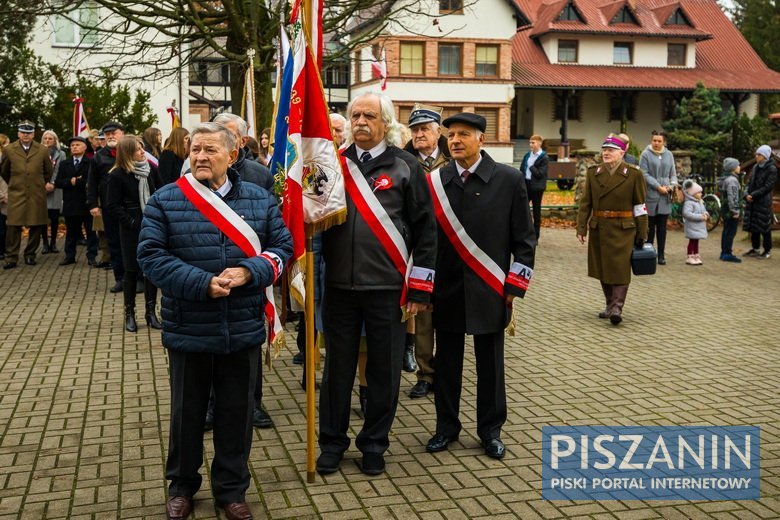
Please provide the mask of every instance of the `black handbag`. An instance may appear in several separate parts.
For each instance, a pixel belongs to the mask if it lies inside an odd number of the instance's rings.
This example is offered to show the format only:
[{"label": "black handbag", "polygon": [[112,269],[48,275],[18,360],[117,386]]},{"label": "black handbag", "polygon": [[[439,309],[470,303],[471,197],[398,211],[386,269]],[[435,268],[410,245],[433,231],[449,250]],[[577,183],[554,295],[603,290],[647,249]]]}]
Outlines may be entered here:
[{"label": "black handbag", "polygon": [[640,247],[634,247],[631,256],[631,263],[632,273],[637,276],[642,275],[651,275],[656,273],[657,261],[657,254],[655,249],[651,243],[645,243]]}]

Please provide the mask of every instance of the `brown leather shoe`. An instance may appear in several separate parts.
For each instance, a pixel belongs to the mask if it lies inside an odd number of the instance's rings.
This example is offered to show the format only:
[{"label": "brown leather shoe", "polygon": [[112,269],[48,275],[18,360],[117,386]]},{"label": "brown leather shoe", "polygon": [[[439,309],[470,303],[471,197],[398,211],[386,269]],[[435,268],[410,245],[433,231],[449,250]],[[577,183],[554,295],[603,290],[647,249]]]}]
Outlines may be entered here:
[{"label": "brown leather shoe", "polygon": [[253,517],[250,511],[246,502],[238,502],[224,505],[223,507],[227,520],[253,520]]},{"label": "brown leather shoe", "polygon": [[189,517],[193,509],[192,497],[178,496],[170,497],[166,505],[167,520],[184,520]]}]

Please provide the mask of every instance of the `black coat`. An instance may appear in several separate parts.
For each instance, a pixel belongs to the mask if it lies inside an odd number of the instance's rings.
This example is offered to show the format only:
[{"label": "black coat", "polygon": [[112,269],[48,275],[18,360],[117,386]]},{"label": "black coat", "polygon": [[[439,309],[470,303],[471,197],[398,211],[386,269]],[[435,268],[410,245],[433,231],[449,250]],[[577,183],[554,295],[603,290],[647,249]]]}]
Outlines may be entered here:
[{"label": "black coat", "polygon": [[[546,190],[549,161],[548,154],[543,152],[534,162],[534,164],[530,167],[531,175],[530,181],[526,181],[530,184],[530,191],[544,191]],[[520,173],[524,176],[527,162],[531,152],[529,151],[524,156],[521,165]]]},{"label": "black coat", "polygon": [[273,187],[274,181],[269,169],[254,160],[247,157],[244,148],[239,149],[239,155],[237,161],[233,166],[239,174],[242,180],[246,181],[266,189],[273,194]]},{"label": "black coat", "polygon": [[[121,243],[123,264],[126,270],[138,270],[136,253],[143,214],[140,203],[139,194],[139,182],[133,174],[128,174],[122,169],[116,169],[110,173],[107,185],[107,201],[105,205],[107,213],[119,222],[119,231]],[[151,171],[148,178],[150,195],[154,193],[162,184],[156,166],[150,165]]]},{"label": "black coat", "polygon": [[753,167],[746,193],[752,196],[753,202],[746,202],[744,216],[744,230],[749,232],[764,233],[769,232],[773,223],[772,200],[774,187],[777,180],[777,166],[771,157],[761,164],[757,164]]},{"label": "black coat", "polygon": [[[63,199],[62,215],[66,217],[77,216],[85,216],[89,215],[89,208],[87,205],[87,194],[86,189],[89,172],[92,164],[92,160],[84,155],[80,161],[78,167],[74,166],[73,156],[60,163],[55,183],[56,188],[62,189]],[[71,178],[77,178],[76,185],[71,184]]]},{"label": "black coat", "polygon": [[159,174],[162,185],[174,182],[181,176],[181,171],[184,161],[184,160],[180,158],[171,150],[164,150],[161,154],[159,160]]},{"label": "black coat", "polygon": [[[406,242],[407,250],[414,255],[414,264],[419,267],[433,269],[435,264],[436,246],[436,227],[430,195],[422,168],[413,156],[394,146],[389,146],[386,151],[366,163],[361,163],[357,156],[355,144],[341,153],[357,164],[370,186],[383,174],[391,178],[391,188],[373,192]],[[403,286],[404,279],[392,262],[390,257],[357,209],[351,197],[347,196],[347,221],[342,225],[332,227],[323,233],[323,256],[326,262],[325,286],[348,290],[400,290]],[[409,301],[429,303],[430,294],[417,290],[409,290]]]},{"label": "black coat", "polygon": [[112,149],[108,147],[103,147],[95,154],[89,171],[87,187],[87,204],[90,209],[99,207],[106,208],[107,198],[107,190],[109,173],[115,162],[115,156],[111,155]]},{"label": "black coat", "polygon": [[[497,163],[483,150],[482,161],[464,186],[453,161],[440,170],[442,183],[453,211],[468,235],[504,272],[508,273],[513,260],[533,269],[536,239],[529,210],[525,179],[518,170]],[[500,296],[470,268],[465,264],[439,225],[435,283],[433,295],[433,321],[435,329],[468,334],[486,334],[499,332],[505,328],[511,316],[511,308],[506,306],[505,298]],[[505,293],[523,297],[525,292],[509,284],[505,284]]]}]

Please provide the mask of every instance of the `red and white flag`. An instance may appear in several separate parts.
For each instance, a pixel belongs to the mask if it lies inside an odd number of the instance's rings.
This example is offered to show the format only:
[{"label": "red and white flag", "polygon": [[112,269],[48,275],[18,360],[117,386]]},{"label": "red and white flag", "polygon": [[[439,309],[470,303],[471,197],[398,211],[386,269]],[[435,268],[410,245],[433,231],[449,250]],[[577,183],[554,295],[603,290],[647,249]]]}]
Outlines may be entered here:
[{"label": "red and white flag", "polygon": [[306,42],[303,31],[299,31],[293,45],[293,94],[290,101],[289,122],[287,149],[287,171],[283,201],[283,218],[293,238],[293,258],[290,263],[289,274],[291,293],[296,302],[303,308],[305,295],[303,274],[305,270],[305,236],[304,223],[313,226],[314,233],[344,222],[346,215],[346,204],[343,174],[331,133],[328,110],[316,61]]},{"label": "red and white flag", "polygon": [[83,103],[84,99],[77,96],[73,100],[74,104],[73,127],[73,136],[78,136],[86,138],[89,136],[90,129],[85,115]]},{"label": "red and white flag", "polygon": [[371,67],[372,73],[374,78],[380,78],[380,86],[382,91],[386,90],[387,76],[387,66],[385,54],[385,50],[382,48],[379,59],[375,58],[371,63]]}]

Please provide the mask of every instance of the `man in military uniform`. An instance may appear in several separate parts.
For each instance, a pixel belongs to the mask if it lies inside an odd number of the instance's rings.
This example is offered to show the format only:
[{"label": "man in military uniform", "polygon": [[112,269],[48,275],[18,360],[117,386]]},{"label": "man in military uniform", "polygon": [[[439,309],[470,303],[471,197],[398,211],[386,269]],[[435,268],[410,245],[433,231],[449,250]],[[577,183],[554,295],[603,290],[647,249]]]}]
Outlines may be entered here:
[{"label": "man in military uniform", "polygon": [[461,113],[444,120],[452,161],[442,169],[432,171],[428,178],[438,225],[436,277],[433,293],[433,320],[437,344],[435,397],[436,432],[426,446],[428,452],[444,451],[459,436],[462,426],[459,415],[466,334],[473,335],[477,377],[477,432],[487,457],[499,459],[505,457],[505,447],[499,435],[507,417],[504,363],[504,331],[511,319],[514,297],[524,297],[533,271],[536,238],[531,219],[524,177],[514,168],[496,163],[482,148],[486,121],[484,117],[471,113]]},{"label": "man in military uniform", "polygon": [[3,149],[3,160],[0,166],[0,174],[8,185],[6,249],[4,269],[10,269],[17,266],[23,227],[28,227],[29,233],[27,244],[24,251],[24,260],[26,265],[36,265],[35,256],[41,239],[42,227],[48,224],[46,183],[50,181],[53,173],[53,167],[47,148],[34,141],[35,125],[29,121],[24,121],[18,125],[18,140]]},{"label": "man in military uniform", "polygon": [[[446,137],[442,136],[440,127],[442,108],[417,104],[413,107],[408,124],[412,137],[403,149],[416,157],[426,175],[446,165],[450,160]],[[407,335],[407,348],[404,359],[404,370],[411,372],[415,361],[417,366],[417,382],[412,388],[409,394],[410,398],[422,398],[433,390],[434,376],[434,337],[431,311],[420,311],[414,319],[414,334]]]},{"label": "man in military uniform", "polygon": [[618,136],[610,135],[602,144],[602,163],[588,168],[577,220],[577,237],[583,245],[589,231],[588,250],[588,276],[600,279],[606,302],[606,308],[598,314],[599,318],[608,318],[614,326],[622,322],[622,311],[631,277],[631,253],[634,246],[643,244],[648,234],[648,217],[645,203],[646,187],[642,171],[639,167],[627,163],[623,160],[628,143]]}]

